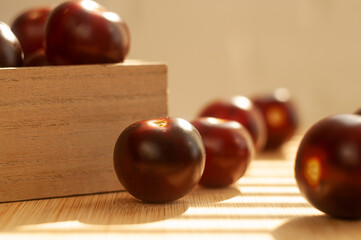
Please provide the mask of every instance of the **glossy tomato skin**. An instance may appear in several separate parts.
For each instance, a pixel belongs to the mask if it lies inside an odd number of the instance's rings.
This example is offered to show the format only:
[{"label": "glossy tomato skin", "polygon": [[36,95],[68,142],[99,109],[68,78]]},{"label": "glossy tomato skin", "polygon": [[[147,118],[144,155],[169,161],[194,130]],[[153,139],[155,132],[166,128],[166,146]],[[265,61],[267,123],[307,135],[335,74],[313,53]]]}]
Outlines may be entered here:
[{"label": "glossy tomato skin", "polygon": [[199,184],[208,187],[225,187],[234,183],[244,175],[254,155],[254,148],[252,139],[249,133],[242,125],[235,121],[207,117],[203,117],[194,120],[191,122],[201,134],[204,144],[206,152],[206,160],[205,169]]},{"label": "glossy tomato skin", "polygon": [[338,218],[355,219],[361,218],[361,117],[353,114],[344,114],[342,115],[336,115],[322,120],[310,128],[302,140],[297,154],[295,166],[295,177],[300,190],[313,206],[330,215]]},{"label": "glossy tomato skin", "polygon": [[200,113],[198,117],[211,117],[230,120],[236,121],[243,125],[247,129],[251,136],[253,140],[256,151],[262,149],[265,143],[266,137],[266,129],[265,124],[260,112],[248,98],[243,96],[235,96],[235,97],[216,100],[210,103],[203,108]]},{"label": "glossy tomato skin", "polygon": [[130,45],[130,34],[127,25],[117,14],[107,11],[104,7],[93,1],[89,0],[82,0],[80,1],[69,1],[62,4],[54,9],[48,18],[45,29],[45,45],[46,53],[50,62],[55,65],[85,64],[108,63],[112,63],[123,62],[129,51]]},{"label": "glossy tomato skin", "polygon": [[251,98],[252,101],[255,105],[260,111],[266,125],[267,132],[267,136],[266,143],[263,150],[275,150],[279,148],[294,135],[298,127],[299,123],[297,111],[294,102],[292,101],[290,92],[286,89],[280,88],[268,94],[263,94],[257,95]]},{"label": "glossy tomato skin", "polygon": [[7,24],[0,22],[0,67],[21,67],[23,64],[23,52],[20,43]]},{"label": "glossy tomato skin", "polygon": [[135,197],[145,202],[156,203],[160,203],[172,201],[181,198],[191,191],[198,183],[204,170],[205,160],[205,151],[201,136],[194,126],[185,120],[178,118],[164,118],[160,119],[142,121],[132,124],[121,133],[116,143],[114,150],[114,167],[119,180],[126,190]]},{"label": "glossy tomato skin", "polygon": [[31,55],[37,51],[44,48],[44,33],[45,23],[51,11],[51,7],[43,7],[37,8],[30,9],[22,13],[16,18],[12,24],[11,28],[14,33],[17,37],[21,45],[25,55],[25,59],[30,55]]}]

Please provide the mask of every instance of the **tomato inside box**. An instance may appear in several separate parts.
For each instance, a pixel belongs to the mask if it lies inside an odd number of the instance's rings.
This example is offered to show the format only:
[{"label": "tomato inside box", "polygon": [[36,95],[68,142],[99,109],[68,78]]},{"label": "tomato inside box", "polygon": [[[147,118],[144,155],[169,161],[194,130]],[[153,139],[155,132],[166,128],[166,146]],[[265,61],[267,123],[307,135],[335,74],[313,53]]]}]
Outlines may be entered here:
[{"label": "tomato inside box", "polygon": [[128,61],[122,64],[112,64],[40,67],[22,68],[0,68],[0,202],[74,195],[122,190],[122,187],[116,177],[113,165],[113,151],[116,140],[122,130],[131,123],[141,120],[168,116],[167,103],[167,65],[160,63],[153,63],[137,61]]}]

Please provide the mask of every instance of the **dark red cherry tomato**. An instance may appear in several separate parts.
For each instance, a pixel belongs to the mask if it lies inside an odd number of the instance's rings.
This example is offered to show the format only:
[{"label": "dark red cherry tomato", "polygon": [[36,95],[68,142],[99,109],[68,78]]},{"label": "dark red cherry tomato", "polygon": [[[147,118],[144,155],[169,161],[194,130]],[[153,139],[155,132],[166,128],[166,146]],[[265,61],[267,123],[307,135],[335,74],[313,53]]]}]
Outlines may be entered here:
[{"label": "dark red cherry tomato", "polygon": [[234,183],[244,175],[254,154],[254,148],[252,138],[246,129],[239,122],[215,118],[207,117],[199,118],[191,122],[201,134],[204,144],[206,152],[206,162],[205,169],[199,184],[208,187],[225,187]]},{"label": "dark red cherry tomato", "polygon": [[324,119],[317,123],[308,130],[301,143],[296,157],[295,172],[296,179],[300,190],[313,206],[332,216],[340,218],[357,219],[361,218],[361,116],[351,114],[345,114],[343,115],[337,115]]},{"label": "dark red cherry tomato", "polygon": [[43,7],[41,8],[36,8],[30,9],[20,14],[14,21],[11,28],[14,33],[17,37],[21,45],[25,55],[25,59],[30,55],[34,54],[37,51],[44,48],[44,29],[45,23],[52,9],[48,7]]},{"label": "dark red cherry tomato", "polygon": [[91,0],[82,0],[78,1],[69,1],[62,4],[55,8],[51,13],[48,18],[45,29],[45,45],[46,53],[50,62],[57,65],[82,64],[109,63],[113,63],[122,62],[128,53],[130,45],[130,35],[129,30],[126,24],[116,13],[107,11],[104,7]]},{"label": "dark red cherry tomato", "polygon": [[20,43],[7,24],[0,22],[0,67],[19,67],[23,65],[23,52]]},{"label": "dark red cherry tomato", "polygon": [[283,88],[280,88],[269,94],[265,94],[257,95],[251,98],[251,99],[255,105],[260,111],[266,124],[267,134],[267,139],[263,150],[273,150],[277,149],[294,135],[297,129],[298,125],[298,117],[296,109],[294,104],[291,99],[291,95],[289,91]]},{"label": "dark red cherry tomato", "polygon": [[205,106],[199,115],[201,117],[211,117],[224,119],[237,121],[243,125],[249,132],[253,140],[256,150],[259,150],[263,148],[266,138],[266,131],[265,124],[261,115],[259,111],[249,99],[243,96],[238,96],[228,99],[224,99],[216,100],[212,102]]},{"label": "dark red cherry tomato", "polygon": [[114,151],[114,167],[119,180],[124,187],[130,194],[139,199],[146,202],[159,203],[171,201],[181,198],[191,191],[198,183],[203,173],[205,162],[205,151],[201,136],[194,126],[185,120],[178,118],[162,118],[164,119],[149,120],[137,122],[126,128],[120,135],[116,143]]}]

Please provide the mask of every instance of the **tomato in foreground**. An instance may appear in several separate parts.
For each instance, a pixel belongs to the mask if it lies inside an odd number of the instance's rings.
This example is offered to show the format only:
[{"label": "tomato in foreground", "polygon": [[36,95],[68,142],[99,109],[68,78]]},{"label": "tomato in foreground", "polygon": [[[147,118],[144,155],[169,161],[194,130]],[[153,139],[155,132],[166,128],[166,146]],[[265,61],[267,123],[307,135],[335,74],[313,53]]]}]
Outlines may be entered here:
[{"label": "tomato in foreground", "polygon": [[206,152],[206,163],[204,172],[199,184],[208,187],[225,187],[234,183],[244,175],[254,154],[254,148],[252,139],[249,133],[242,125],[235,121],[206,117],[198,118],[191,122],[201,134],[204,144]]},{"label": "tomato in foreground", "polygon": [[187,121],[179,118],[161,118],[163,119],[148,120],[137,122],[132,124],[121,133],[115,145],[114,154],[114,167],[119,180],[126,190],[135,197],[145,202],[156,203],[160,203],[172,201],[181,198],[191,191],[198,183],[204,170],[205,162],[205,151],[201,136],[194,126]]},{"label": "tomato in foreground", "polygon": [[320,121],[310,128],[302,140],[297,154],[295,166],[295,177],[300,190],[313,206],[330,215],[338,218],[353,219],[357,219],[361,218],[361,116],[350,114],[342,114],[329,117]]}]

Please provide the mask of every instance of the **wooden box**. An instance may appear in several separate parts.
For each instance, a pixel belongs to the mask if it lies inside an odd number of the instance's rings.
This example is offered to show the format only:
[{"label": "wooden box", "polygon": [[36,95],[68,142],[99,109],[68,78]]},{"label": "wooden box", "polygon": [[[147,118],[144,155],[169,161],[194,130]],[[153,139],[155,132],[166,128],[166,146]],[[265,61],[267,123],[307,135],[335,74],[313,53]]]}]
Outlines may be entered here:
[{"label": "wooden box", "polygon": [[164,64],[130,61],[123,64],[37,67],[29,68],[6,68],[0,69],[0,202],[95,193],[121,190],[121,186],[116,177],[113,167],[113,151],[116,140],[122,130],[131,123],[140,120],[167,116],[167,68]]}]

